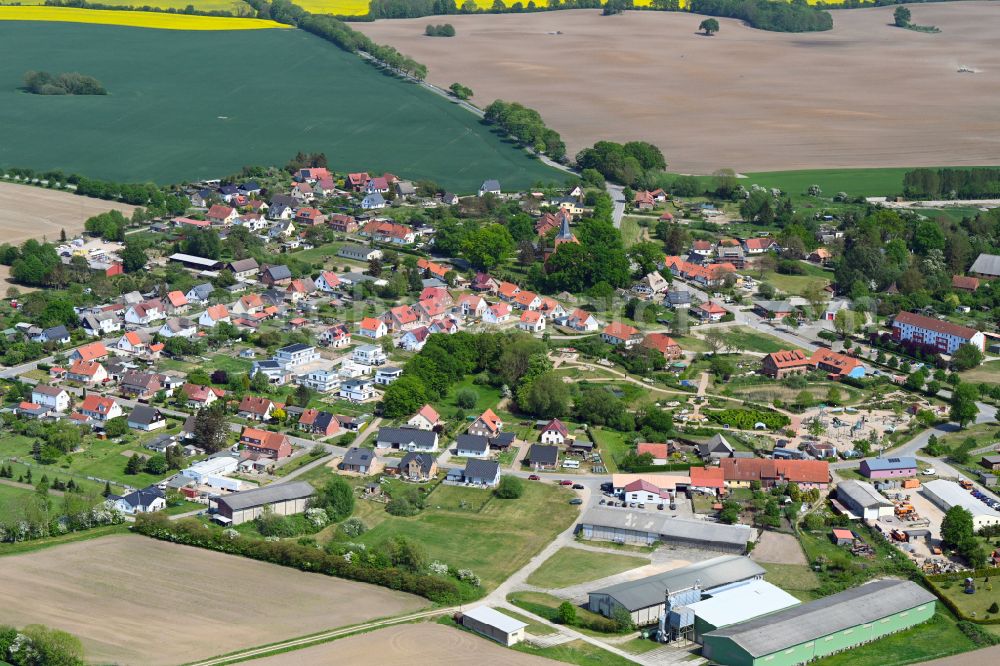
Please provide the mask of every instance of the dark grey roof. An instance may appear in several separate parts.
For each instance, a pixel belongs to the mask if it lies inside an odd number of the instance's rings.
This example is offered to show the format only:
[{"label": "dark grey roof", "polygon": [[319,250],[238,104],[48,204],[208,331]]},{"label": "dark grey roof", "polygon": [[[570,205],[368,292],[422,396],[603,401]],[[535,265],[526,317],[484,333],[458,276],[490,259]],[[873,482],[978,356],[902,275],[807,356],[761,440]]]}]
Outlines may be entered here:
[{"label": "dark grey roof", "polygon": [[684,567],[640,579],[627,581],[589,592],[589,594],[607,594],[630,611],[634,611],[663,603],[668,589],[674,592],[693,587],[697,583],[705,590],[765,575],[765,570],[746,556],[728,555],[713,558]]},{"label": "dark grey roof", "polygon": [[65,325],[60,325],[54,327],[48,328],[42,331],[42,336],[49,341],[58,340],[69,337],[68,331]]},{"label": "dark grey roof", "polygon": [[460,434],[456,439],[457,449],[461,451],[471,451],[483,453],[489,448],[489,440],[485,437],[466,434]]},{"label": "dark grey roof", "polygon": [[970,273],[976,273],[991,276],[1000,276],[1000,255],[996,255],[982,253],[977,258],[969,270]]},{"label": "dark grey roof", "polygon": [[127,422],[148,425],[163,420],[162,414],[155,408],[144,405],[137,405],[127,418]]},{"label": "dark grey roof", "polygon": [[501,190],[501,187],[499,181],[495,179],[489,179],[484,181],[481,187],[482,191],[497,191]]},{"label": "dark grey roof", "polygon": [[156,499],[161,498],[165,498],[165,494],[158,488],[154,486],[149,487],[130,493],[120,498],[133,507],[147,507]]},{"label": "dark grey roof", "polygon": [[753,538],[754,530],[745,524],[728,525],[701,520],[693,520],[678,518],[656,512],[651,513],[643,510],[631,510],[613,509],[594,505],[584,513],[580,520],[580,525],[644,532],[656,535],[665,540],[679,540],[694,541],[731,547],[744,546]]},{"label": "dark grey roof", "polygon": [[314,348],[312,346],[302,343],[292,343],[294,344],[287,345],[278,349],[279,352],[291,353],[295,353]]},{"label": "dark grey roof", "polygon": [[865,584],[815,601],[711,632],[705,636],[731,639],[756,659],[860,625],[870,623],[933,601],[937,598],[913,581],[884,579]]},{"label": "dark grey roof", "polygon": [[299,203],[289,195],[278,194],[272,197],[270,204],[271,207],[278,206],[284,206],[293,208]]},{"label": "dark grey roof", "polygon": [[257,261],[253,258],[244,259],[230,262],[229,267],[234,272],[242,272],[259,268]]},{"label": "dark grey roof", "polygon": [[529,462],[533,464],[537,463],[542,464],[554,464],[557,462],[559,449],[557,446],[537,444],[533,444],[530,449],[527,457]]},{"label": "dark grey roof", "polygon": [[[434,447],[437,435],[432,431],[427,431],[410,428],[388,428],[382,427],[378,433],[376,439],[379,444],[386,443],[400,445],[405,445],[411,442],[422,447]],[[366,384],[371,382],[364,380]]]},{"label": "dark grey roof", "polygon": [[465,480],[478,479],[492,479],[497,478],[499,471],[499,462],[488,460],[470,460],[467,463],[464,473]]},{"label": "dark grey roof", "polygon": [[371,464],[374,458],[372,450],[356,447],[351,447],[346,453],[342,462],[344,466],[362,465],[367,466]]},{"label": "dark grey roof", "polygon": [[515,437],[515,433],[511,432],[503,432],[490,439],[490,445],[496,448],[507,447],[513,444]]},{"label": "dark grey roof", "polygon": [[190,289],[188,293],[194,295],[195,297],[203,300],[209,297],[214,289],[214,286],[210,283],[206,282],[195,286]]},{"label": "dark grey roof", "polygon": [[289,482],[269,485],[261,488],[235,493],[219,498],[218,503],[223,504],[235,511],[283,501],[307,498],[313,495],[315,491],[312,485],[306,482]]},{"label": "dark grey roof", "polygon": [[427,453],[409,452],[403,456],[397,467],[401,470],[408,466],[412,461],[416,461],[419,465],[422,473],[427,474],[429,473],[435,461],[433,455]]},{"label": "dark grey roof", "polygon": [[291,279],[291,274],[290,269],[285,265],[275,265],[274,266],[270,266],[264,271],[274,280]]}]

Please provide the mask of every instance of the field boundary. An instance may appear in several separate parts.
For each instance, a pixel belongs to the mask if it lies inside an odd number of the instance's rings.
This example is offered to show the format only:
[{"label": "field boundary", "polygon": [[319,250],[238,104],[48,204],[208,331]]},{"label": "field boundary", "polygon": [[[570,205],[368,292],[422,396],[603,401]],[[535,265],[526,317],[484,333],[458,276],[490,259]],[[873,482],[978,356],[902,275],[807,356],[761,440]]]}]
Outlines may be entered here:
[{"label": "field boundary", "polygon": [[251,18],[195,15],[175,13],[126,10],[110,10],[68,7],[4,5],[0,7],[0,21],[38,21],[98,24],[143,28],[188,31],[252,30],[259,29],[289,29],[292,27],[270,20]]}]

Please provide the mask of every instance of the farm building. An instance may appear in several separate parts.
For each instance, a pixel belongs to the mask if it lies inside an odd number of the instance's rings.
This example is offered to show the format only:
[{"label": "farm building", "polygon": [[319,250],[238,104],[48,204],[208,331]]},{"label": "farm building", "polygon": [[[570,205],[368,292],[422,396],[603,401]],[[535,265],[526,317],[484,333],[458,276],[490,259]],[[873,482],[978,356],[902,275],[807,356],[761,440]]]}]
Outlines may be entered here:
[{"label": "farm building", "polygon": [[678,569],[635,580],[627,581],[593,591],[588,593],[588,610],[611,618],[618,607],[625,608],[631,615],[634,622],[638,627],[658,622],[660,615],[666,611],[668,591],[671,605],[681,605],[702,599],[701,594],[710,594],[712,590],[735,583],[763,578],[765,570],[747,557],[729,555],[710,559]]},{"label": "farm building", "polygon": [[989,507],[974,497],[955,482],[938,479],[927,483],[923,487],[923,494],[943,510],[947,511],[954,506],[961,506],[967,509],[972,515],[974,527],[976,530],[989,525],[1000,525],[1000,512]]},{"label": "farm building", "polygon": [[270,506],[275,515],[291,515],[304,512],[307,507],[308,501],[315,491],[312,485],[306,482],[291,482],[289,483],[272,485],[220,497],[216,501],[220,522],[233,525],[238,525],[255,519],[263,513],[265,506]]},{"label": "farm building", "polygon": [[577,530],[583,538],[633,544],[650,545],[662,542],[671,545],[681,545],[726,553],[741,554],[746,551],[746,544],[754,538],[754,529],[745,525],[727,525],[698,520],[689,520],[664,516],[661,512],[633,511],[598,507],[589,508],[580,520]]},{"label": "farm building", "polygon": [[[754,578],[748,581],[741,581],[703,594],[701,601],[687,604],[686,608],[694,614],[694,641],[700,643],[703,635],[708,632],[745,621],[794,606],[800,603],[798,599],[776,586],[761,579]],[[679,618],[684,617],[680,607],[675,615]]]},{"label": "farm building", "polygon": [[860,473],[865,477],[874,479],[912,477],[916,476],[918,471],[915,457],[877,457],[862,460],[860,467]]},{"label": "farm building", "polygon": [[719,462],[728,488],[749,488],[754,481],[759,481],[763,487],[767,488],[787,483],[797,483],[802,490],[814,488],[825,490],[830,480],[829,465],[827,461],[805,460],[771,460],[755,458],[724,458]]},{"label": "farm building", "polygon": [[169,257],[170,261],[182,264],[186,268],[204,271],[212,271],[221,268],[222,262],[215,260],[187,254],[180,253],[176,253]]},{"label": "farm building", "polygon": [[935,613],[935,596],[912,581],[886,580],[871,582],[819,600],[793,607],[704,634],[703,655],[711,661],[726,666],[796,666],[830,654],[844,651],[856,646],[911,627],[930,619]]},{"label": "farm building", "polygon": [[893,505],[870,484],[863,482],[848,480],[837,484],[836,498],[850,517],[865,520],[876,520],[881,517],[892,516],[894,512]]},{"label": "farm building", "polygon": [[507,647],[511,646],[523,640],[526,624],[486,606],[480,606],[463,613],[461,621],[462,625]]}]

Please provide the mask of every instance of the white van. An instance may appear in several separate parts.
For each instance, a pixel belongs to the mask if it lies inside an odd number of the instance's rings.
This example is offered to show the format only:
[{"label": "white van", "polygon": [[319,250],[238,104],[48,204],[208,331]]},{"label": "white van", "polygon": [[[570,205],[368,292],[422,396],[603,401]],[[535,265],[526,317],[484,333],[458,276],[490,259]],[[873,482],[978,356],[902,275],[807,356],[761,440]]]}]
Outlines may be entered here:
[{"label": "white van", "polygon": [[574,469],[578,469],[580,466],[580,462],[577,460],[565,460],[562,464],[562,468]]}]

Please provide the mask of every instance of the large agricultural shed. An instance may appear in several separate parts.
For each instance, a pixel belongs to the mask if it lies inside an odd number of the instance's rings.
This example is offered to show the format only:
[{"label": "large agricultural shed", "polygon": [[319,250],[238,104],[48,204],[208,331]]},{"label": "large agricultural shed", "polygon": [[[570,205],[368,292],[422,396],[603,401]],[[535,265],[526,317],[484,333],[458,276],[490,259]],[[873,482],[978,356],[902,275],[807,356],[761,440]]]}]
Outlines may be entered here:
[{"label": "large agricultural shed", "polygon": [[[694,590],[695,595],[692,600],[684,599],[683,604],[700,599],[702,593],[709,594],[712,590],[734,583],[762,578],[766,570],[747,557],[729,555],[714,558],[692,565],[640,579],[620,583],[588,593],[588,610],[611,618],[617,608],[623,608],[629,612],[635,624],[639,626],[656,623],[666,607],[667,594],[674,595]],[[676,606],[676,600],[672,597],[672,604]]]},{"label": "large agricultural shed", "polygon": [[933,502],[946,512],[954,506],[962,506],[972,514],[973,523],[976,531],[985,526],[1000,524],[1000,513],[985,504],[974,497],[955,482],[938,479],[927,483],[923,487],[924,494]]},{"label": "large agricultural shed", "polygon": [[315,491],[312,485],[306,482],[290,482],[292,483],[279,484],[231,494],[220,498],[216,501],[218,512],[217,516],[223,518],[222,522],[237,525],[256,519],[263,513],[265,506],[270,506],[275,515],[291,515],[304,512],[309,499]]},{"label": "large agricultural shed", "polygon": [[825,598],[704,634],[703,656],[712,662],[728,666],[795,666],[875,640],[883,636],[900,631],[929,620],[935,613],[935,596],[912,581],[885,579],[868,583]]},{"label": "large agricultural shed", "polygon": [[838,484],[836,490],[836,498],[840,503],[847,515],[852,518],[867,520],[876,520],[882,517],[894,515],[894,505],[883,496],[870,483],[848,480]]},{"label": "large agricultural shed", "polygon": [[755,531],[747,525],[727,525],[700,520],[687,520],[639,510],[634,511],[599,507],[591,507],[580,519],[578,531],[583,538],[634,544],[651,545],[658,542],[674,545],[681,545],[741,555],[746,551],[746,544],[754,538]]},{"label": "large agricultural shed", "polygon": [[798,599],[774,585],[761,579],[753,579],[749,581],[739,582],[713,591],[711,595],[686,607],[694,614],[694,640],[700,643],[703,635],[709,632],[798,605]]}]

